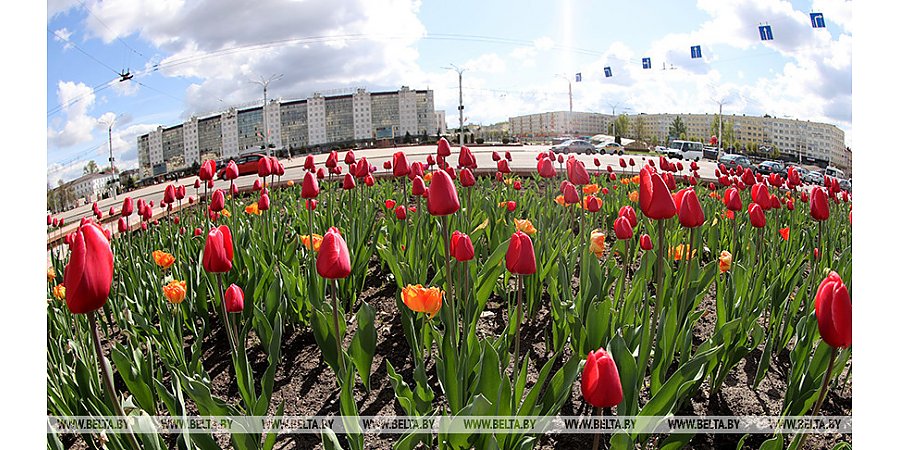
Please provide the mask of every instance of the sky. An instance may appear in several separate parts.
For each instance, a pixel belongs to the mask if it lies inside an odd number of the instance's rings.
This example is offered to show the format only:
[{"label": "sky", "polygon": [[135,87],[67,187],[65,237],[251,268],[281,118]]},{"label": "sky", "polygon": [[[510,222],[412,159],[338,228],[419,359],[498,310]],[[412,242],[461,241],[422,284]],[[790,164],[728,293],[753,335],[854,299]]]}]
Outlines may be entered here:
[{"label": "sky", "polygon": [[[852,7],[849,1],[708,0],[686,1],[654,0],[607,2],[584,0],[537,1],[291,0],[257,0],[249,4],[242,0],[48,0],[46,14],[47,184],[76,179],[89,159],[108,166],[110,124],[117,168],[137,168],[137,137],[158,127],[177,125],[194,115],[208,116],[233,106],[244,107],[262,103],[261,81],[277,77],[268,86],[268,98],[303,99],[317,91],[327,95],[363,87],[371,92],[405,87],[434,90],[435,110],[445,110],[449,127],[458,125],[459,68],[463,69],[462,81],[466,123],[489,125],[519,115],[568,109],[568,82],[572,83],[574,110],[609,113],[717,113],[721,102],[724,114],[763,115],[831,123],[845,131],[846,144],[852,147],[851,92]],[[823,12],[826,28],[811,28],[809,12]],[[770,24],[774,40],[761,42],[758,30],[760,24]],[[703,58],[692,60],[689,47],[700,44]],[[652,69],[642,69],[641,58],[651,57]],[[123,72],[132,73],[133,79],[119,82]],[[610,67],[614,76],[604,77],[604,67]]]}]

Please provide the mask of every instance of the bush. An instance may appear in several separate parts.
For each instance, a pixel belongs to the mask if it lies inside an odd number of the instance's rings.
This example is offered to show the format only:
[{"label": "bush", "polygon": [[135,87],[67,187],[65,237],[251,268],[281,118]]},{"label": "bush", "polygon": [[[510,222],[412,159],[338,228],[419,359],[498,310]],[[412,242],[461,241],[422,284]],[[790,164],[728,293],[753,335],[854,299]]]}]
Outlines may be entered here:
[{"label": "bush", "polygon": [[484,143],[484,139],[482,138],[478,138],[475,140],[476,144],[482,144]]}]

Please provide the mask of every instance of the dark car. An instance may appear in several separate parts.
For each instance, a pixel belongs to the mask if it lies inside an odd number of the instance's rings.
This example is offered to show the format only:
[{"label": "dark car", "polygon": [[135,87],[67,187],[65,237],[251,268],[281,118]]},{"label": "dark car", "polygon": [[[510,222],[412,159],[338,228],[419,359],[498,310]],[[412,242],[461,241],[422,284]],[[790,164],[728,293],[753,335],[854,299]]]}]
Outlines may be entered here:
[{"label": "dark car", "polygon": [[718,161],[728,169],[733,169],[739,166],[745,168],[749,168],[754,172],[756,168],[752,163],[746,156],[737,154],[722,154]]},{"label": "dark car", "polygon": [[774,161],[763,161],[757,168],[757,172],[762,175],[777,174],[784,176],[788,173],[786,167],[782,163]]},{"label": "dark car", "polygon": [[[258,163],[266,155],[255,153],[253,154],[247,154],[234,159],[239,171],[239,175],[256,174],[258,171]],[[219,166],[217,166],[219,169],[216,176],[220,179],[224,179],[225,175],[225,170],[230,159]]]}]

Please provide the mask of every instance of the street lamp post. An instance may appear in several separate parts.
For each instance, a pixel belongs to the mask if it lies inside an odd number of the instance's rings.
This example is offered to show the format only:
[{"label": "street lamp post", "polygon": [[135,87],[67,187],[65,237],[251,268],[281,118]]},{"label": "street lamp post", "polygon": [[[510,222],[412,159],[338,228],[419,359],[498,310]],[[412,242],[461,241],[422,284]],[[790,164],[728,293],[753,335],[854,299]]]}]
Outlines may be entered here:
[{"label": "street lamp post", "polygon": [[251,80],[252,83],[261,85],[263,88],[263,104],[262,108],[263,124],[263,144],[265,148],[267,156],[271,156],[268,140],[269,131],[267,125],[266,111],[267,101],[267,90],[269,83],[283,78],[283,74],[274,74],[267,79],[262,77],[258,80]]},{"label": "street lamp post", "polygon": [[109,158],[110,168],[110,172],[113,178],[112,181],[112,185],[110,189],[113,199],[115,200],[117,196],[117,186],[118,178],[116,172],[114,163],[115,159],[113,155],[112,141],[111,136],[111,132],[113,125],[115,121],[115,116],[110,122],[100,121],[100,122],[108,127]]},{"label": "street lamp post", "polygon": [[463,124],[464,120],[463,111],[464,110],[462,88],[462,74],[467,69],[460,68],[453,64],[450,64],[450,67],[445,67],[443,69],[454,70],[458,73],[459,87],[459,103],[458,107],[459,115],[459,134],[458,132],[459,145],[463,145],[462,135],[463,131]]},{"label": "street lamp post", "polygon": [[[617,117],[615,112],[617,107],[622,103],[618,102],[614,104],[608,104],[610,103],[606,104],[611,107],[612,111],[613,121],[613,134],[614,142],[617,135],[616,131],[617,131],[616,127]],[[621,111],[626,111],[630,109],[626,107],[621,109],[623,110]]]},{"label": "street lamp post", "polygon": [[712,100],[719,105],[719,113],[718,117],[719,125],[719,129],[717,139],[717,161],[721,154],[721,145],[723,138],[722,134],[723,122],[722,110],[724,104],[728,104],[726,98],[723,98],[718,100],[714,99]]}]

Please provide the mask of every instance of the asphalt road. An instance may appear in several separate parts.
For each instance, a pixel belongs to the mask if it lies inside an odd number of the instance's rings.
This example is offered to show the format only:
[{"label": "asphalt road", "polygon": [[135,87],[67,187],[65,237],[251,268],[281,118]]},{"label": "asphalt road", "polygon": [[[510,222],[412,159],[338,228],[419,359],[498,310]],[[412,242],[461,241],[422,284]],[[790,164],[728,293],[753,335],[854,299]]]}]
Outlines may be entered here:
[{"label": "asphalt road", "polygon": [[[476,159],[479,173],[495,171],[496,164],[492,159],[492,152],[496,151],[502,156],[508,150],[511,154],[510,169],[514,172],[530,173],[536,171],[536,158],[538,153],[549,150],[550,146],[544,145],[518,146],[470,147]],[[375,174],[384,173],[383,162],[392,158],[394,152],[401,150],[405,152],[410,163],[416,161],[425,162],[427,155],[436,153],[436,145],[355,150],[356,160],[364,157],[378,169]],[[175,182],[170,181],[119,194],[116,199],[105,199],[97,202],[99,209],[103,212],[105,220],[111,206],[118,212],[125,197],[131,197],[135,202],[139,199],[154,203],[153,214],[155,218],[166,211],[159,206],[166,186]],[[598,169],[594,164],[594,157],[598,158],[601,164],[599,169],[605,172],[607,165],[611,165],[616,172],[637,173],[646,158],[659,158],[654,152],[646,155],[625,155],[624,159],[635,158],[635,166],[622,170],[618,164],[619,156],[607,155],[575,155],[586,164],[586,168],[592,172]],[[74,230],[82,217],[92,216],[92,203],[53,216],[65,218],[66,226],[61,230],[56,229],[48,232],[48,242]],[[291,159],[279,159],[285,167],[285,173],[281,180],[285,182],[291,179],[300,184],[305,173],[303,167],[305,156]],[[700,179],[704,181],[711,181],[715,179],[716,161],[702,160],[698,163]],[[239,189],[249,189],[257,178],[255,173],[236,178],[235,182]],[[187,196],[198,197],[192,185],[198,177],[192,176],[178,180],[178,184],[184,184],[187,189]],[[317,167],[323,167],[328,154],[320,154],[314,156]],[[447,161],[454,167],[458,157],[458,147],[452,147],[452,154]],[[229,189],[230,182],[223,180],[215,180],[215,188]],[[339,162],[342,167],[345,152],[339,152]],[[131,221],[136,224],[139,220],[134,214]],[[347,168],[343,167],[343,173],[347,173]],[[205,190],[201,186],[200,195]],[[115,229],[114,223],[111,228]]]}]

